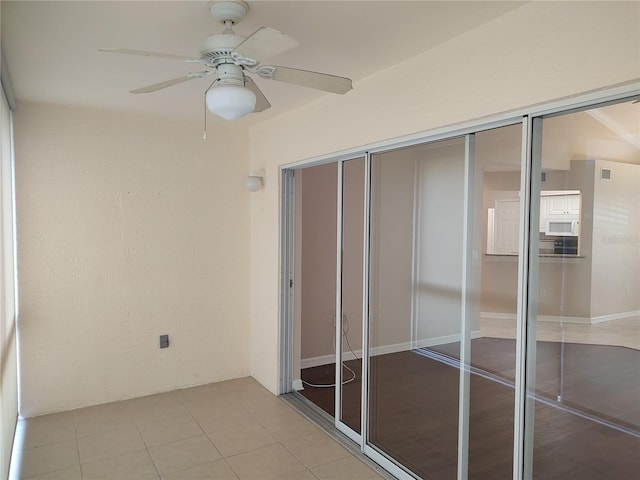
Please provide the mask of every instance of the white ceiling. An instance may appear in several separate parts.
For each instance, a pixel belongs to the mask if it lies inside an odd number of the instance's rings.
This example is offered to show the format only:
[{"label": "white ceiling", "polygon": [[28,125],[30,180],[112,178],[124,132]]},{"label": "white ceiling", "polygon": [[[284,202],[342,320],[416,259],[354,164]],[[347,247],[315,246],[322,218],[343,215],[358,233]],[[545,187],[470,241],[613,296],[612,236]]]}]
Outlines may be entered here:
[{"label": "white ceiling", "polygon": [[[222,32],[222,26],[209,14],[207,1],[1,1],[2,48],[18,102],[24,101],[89,106],[197,120],[203,116],[203,93],[211,81],[199,79],[149,94],[131,95],[128,90],[180,76],[199,67],[178,61],[98,52],[99,48],[125,48],[197,56],[199,41],[208,34]],[[356,90],[361,79],[417,55],[520,6],[523,2],[444,1],[251,1],[249,14],[235,29],[236,33],[247,36],[263,25],[285,32],[300,41],[297,48],[270,59],[270,63],[352,77]],[[258,84],[272,104],[272,109],[239,120],[245,123],[260,121],[298,107],[327,94],[306,88],[258,79]],[[209,115],[209,122],[222,122]]]}]

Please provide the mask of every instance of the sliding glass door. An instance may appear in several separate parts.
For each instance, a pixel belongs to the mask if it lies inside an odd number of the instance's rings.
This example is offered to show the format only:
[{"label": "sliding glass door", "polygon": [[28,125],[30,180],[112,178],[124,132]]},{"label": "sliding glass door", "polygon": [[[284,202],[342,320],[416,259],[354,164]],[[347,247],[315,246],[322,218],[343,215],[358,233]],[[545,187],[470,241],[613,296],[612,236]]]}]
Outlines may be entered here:
[{"label": "sliding glass door", "polygon": [[529,414],[534,420],[529,437],[528,464],[533,479],[594,478],[623,479],[636,478],[640,468],[640,104],[631,102],[603,105],[580,111],[536,119],[537,159],[542,172],[533,179],[540,212],[539,245],[540,254],[533,258],[530,284],[536,300],[529,319],[530,348],[528,354],[535,376],[528,377]]},{"label": "sliding glass door", "polygon": [[454,138],[371,155],[371,218],[369,342],[368,445],[389,460],[401,464],[414,474],[426,478],[508,478],[512,475],[517,279],[519,236],[522,130],[518,124]]},{"label": "sliding glass door", "polygon": [[356,158],[339,163],[341,190],[339,197],[339,208],[341,212],[340,231],[338,239],[340,272],[337,310],[341,313],[339,322],[336,326],[337,350],[340,354],[336,360],[344,366],[339,370],[341,377],[336,379],[337,391],[337,426],[359,442],[361,430],[362,370],[363,282],[365,223],[365,158]]},{"label": "sliding glass door", "polygon": [[302,255],[302,318],[307,323],[318,313],[317,325],[302,326],[302,393],[332,416],[336,427],[359,445],[362,451],[400,478],[451,479],[628,479],[640,472],[640,115],[640,103],[629,99],[562,112],[558,109],[523,116],[365,152],[307,169],[297,177],[307,191],[301,198],[301,222],[309,251]]},{"label": "sliding glass door", "polygon": [[309,167],[295,171],[295,203],[294,228],[290,229],[295,239],[295,269],[289,284],[294,286],[295,296],[294,316],[295,320],[293,339],[296,347],[293,362],[295,366],[293,375],[294,379],[299,379],[295,386],[308,400],[331,416],[335,415],[336,341],[335,335],[336,313],[336,280],[337,270],[336,255],[338,168],[336,162]]},{"label": "sliding glass door", "polygon": [[294,303],[295,328],[292,337],[295,343],[293,380],[299,379],[296,388],[307,399],[337,420],[336,424],[357,441],[360,433],[362,393],[362,354],[364,234],[365,212],[364,204],[365,174],[365,162],[363,157],[302,168],[295,172],[296,185],[294,198],[296,203],[293,232],[295,249],[295,272],[290,283],[297,285]]},{"label": "sliding glass door", "polygon": [[465,139],[461,138],[371,155],[371,221],[369,331],[368,445],[421,477],[430,472],[456,471],[460,370],[458,361],[434,361],[429,354],[429,348],[443,348],[460,341],[461,323],[462,254],[464,189]]},{"label": "sliding glass door", "polygon": [[468,436],[460,436],[459,478],[485,479],[490,478],[513,478],[514,422],[518,278],[518,266],[523,253],[520,238],[523,206],[519,194],[522,178],[521,161],[524,137],[521,123],[475,133],[472,161],[468,165],[467,225],[469,230],[463,254],[466,258],[466,325],[469,330],[463,364],[468,378],[468,421]]}]

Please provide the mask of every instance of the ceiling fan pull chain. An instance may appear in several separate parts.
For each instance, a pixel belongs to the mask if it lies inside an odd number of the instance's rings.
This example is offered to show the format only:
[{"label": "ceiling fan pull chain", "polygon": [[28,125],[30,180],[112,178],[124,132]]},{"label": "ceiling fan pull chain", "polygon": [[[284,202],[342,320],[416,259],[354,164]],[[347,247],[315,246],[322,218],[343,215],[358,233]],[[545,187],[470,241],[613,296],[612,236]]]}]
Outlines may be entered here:
[{"label": "ceiling fan pull chain", "polygon": [[206,99],[206,95],[204,98],[204,123],[203,140],[206,140],[207,138],[207,114]]}]

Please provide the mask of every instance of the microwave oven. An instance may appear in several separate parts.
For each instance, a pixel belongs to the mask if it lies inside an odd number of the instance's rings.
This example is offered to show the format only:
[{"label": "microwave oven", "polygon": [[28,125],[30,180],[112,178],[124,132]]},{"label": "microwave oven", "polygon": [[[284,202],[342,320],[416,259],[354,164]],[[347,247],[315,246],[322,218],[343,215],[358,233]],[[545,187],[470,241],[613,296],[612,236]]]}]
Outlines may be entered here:
[{"label": "microwave oven", "polygon": [[546,235],[553,236],[579,236],[579,221],[576,219],[565,219],[548,219],[546,226]]}]

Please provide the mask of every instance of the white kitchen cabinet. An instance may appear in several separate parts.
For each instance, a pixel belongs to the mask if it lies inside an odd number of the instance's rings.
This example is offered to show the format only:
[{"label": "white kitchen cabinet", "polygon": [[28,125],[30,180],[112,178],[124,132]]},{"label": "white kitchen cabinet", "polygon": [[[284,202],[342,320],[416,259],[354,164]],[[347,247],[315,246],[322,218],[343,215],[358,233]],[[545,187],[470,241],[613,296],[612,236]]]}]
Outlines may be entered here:
[{"label": "white kitchen cabinet", "polygon": [[548,208],[548,215],[578,215],[580,212],[580,194],[572,194],[570,195],[557,195],[547,196]]},{"label": "white kitchen cabinet", "polygon": [[581,203],[580,197],[579,193],[574,195],[567,195],[567,203],[568,213],[571,215],[580,215]]},{"label": "white kitchen cabinet", "polygon": [[546,196],[540,196],[540,205],[539,228],[539,232],[542,233],[546,232],[547,219],[549,212],[549,201],[550,197]]}]

